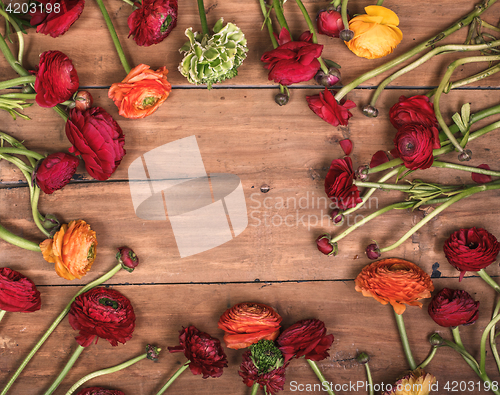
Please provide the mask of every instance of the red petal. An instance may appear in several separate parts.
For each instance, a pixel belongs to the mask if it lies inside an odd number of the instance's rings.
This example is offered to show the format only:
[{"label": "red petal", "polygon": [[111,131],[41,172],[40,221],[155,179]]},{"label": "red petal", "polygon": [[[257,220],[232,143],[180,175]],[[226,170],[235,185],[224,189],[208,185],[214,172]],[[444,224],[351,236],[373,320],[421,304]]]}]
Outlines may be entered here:
[{"label": "red petal", "polygon": [[369,166],[371,167],[369,168],[373,168],[389,161],[389,158],[386,152],[381,150],[375,153],[372,158]]},{"label": "red petal", "polygon": [[[477,183],[482,184],[492,181],[492,177],[490,175],[486,175],[477,173],[471,173],[472,180]],[[482,164],[476,167],[482,169],[490,170],[490,167],[486,164]]]},{"label": "red petal", "polygon": [[346,155],[348,156],[352,152],[353,144],[349,139],[343,139],[345,140],[341,140],[339,143],[345,154]]}]

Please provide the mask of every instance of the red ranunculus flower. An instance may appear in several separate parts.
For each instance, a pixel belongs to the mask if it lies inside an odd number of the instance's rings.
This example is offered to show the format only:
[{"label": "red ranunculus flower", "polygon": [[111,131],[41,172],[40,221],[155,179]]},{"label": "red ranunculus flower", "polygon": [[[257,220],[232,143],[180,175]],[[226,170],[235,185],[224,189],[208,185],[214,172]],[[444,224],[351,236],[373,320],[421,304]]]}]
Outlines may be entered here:
[{"label": "red ranunculus flower", "polygon": [[121,391],[117,390],[106,389],[101,387],[93,387],[89,388],[86,388],[79,391],[76,395],[125,395],[125,393]]},{"label": "red ranunculus flower", "polygon": [[55,191],[60,189],[67,185],[76,171],[79,163],[79,159],[71,155],[62,152],[58,152],[49,155],[41,161],[41,163],[36,170],[35,175],[36,183],[44,193],[51,194]]},{"label": "red ranunculus flower", "polygon": [[430,127],[422,124],[411,123],[401,126],[394,139],[395,149],[391,150],[391,154],[395,157],[399,157],[407,168],[411,170],[422,169],[426,169],[432,166],[433,160],[433,150],[441,147],[439,139],[439,133],[437,128],[433,126]]},{"label": "red ranunculus flower", "polygon": [[41,303],[40,294],[35,285],[31,280],[20,273],[7,267],[0,268],[0,310],[11,312],[33,312],[39,310],[41,307]]},{"label": "red ranunculus flower", "polygon": [[326,336],[326,328],[323,322],[317,319],[308,319],[299,321],[287,329],[278,337],[277,341],[280,351],[283,353],[285,365],[291,358],[298,358],[303,356],[307,359],[318,361],[325,359],[329,356],[328,350],[331,346],[335,337],[331,334]]},{"label": "red ranunculus flower", "polygon": [[[261,58],[261,61],[268,64],[264,67],[269,70],[268,79],[284,85],[288,85],[312,79],[320,68],[320,64],[317,58],[321,56],[323,46],[305,41],[292,41],[280,40],[282,43],[276,49],[264,53]],[[287,36],[280,33],[280,38]]]},{"label": "red ranunculus flower", "polygon": [[353,170],[351,158],[346,157],[341,159],[336,159],[332,161],[330,168],[325,179],[325,191],[328,197],[341,209],[352,208],[362,201],[359,195],[359,191],[356,185],[353,184],[355,174]]},{"label": "red ranunculus flower", "polygon": [[69,140],[74,145],[68,150],[76,155],[81,155],[84,161],[87,172],[94,178],[98,180],[107,180],[114,172],[120,163],[126,152],[123,147],[125,142],[123,133],[118,123],[102,108],[98,107],[94,107],[82,112],[75,109],[70,110],[69,118],[66,124],[66,134]]},{"label": "red ranunculus flower", "polygon": [[131,339],[135,326],[135,316],[133,308],[129,300],[119,292],[113,289],[101,288],[94,288],[78,296],[72,304],[69,313],[69,322],[73,329],[79,331],[79,336],[76,337],[77,343],[84,347],[88,347],[96,337],[96,343],[99,337],[109,341],[112,346],[117,346],[119,342],[124,344]]},{"label": "red ranunculus flower", "polygon": [[425,95],[418,95],[408,98],[402,95],[399,99],[399,102],[393,105],[390,110],[389,113],[390,120],[394,127],[398,129],[402,126],[411,123],[415,123],[425,125],[429,127],[437,127],[438,123],[434,112],[433,105]]},{"label": "red ranunculus flower", "polygon": [[466,291],[460,290],[455,290],[444,288],[433,297],[428,307],[428,312],[431,318],[439,325],[445,327],[453,327],[461,325],[467,325],[472,324],[477,320],[479,313],[479,301],[475,301]]},{"label": "red ranunculus flower", "polygon": [[207,333],[200,331],[192,325],[180,331],[179,341],[180,345],[175,347],[167,347],[171,353],[178,352],[183,352],[186,357],[189,361],[189,366],[192,373],[196,375],[202,374],[204,379],[211,377],[215,378],[220,377],[223,373],[223,368],[228,366],[227,358],[218,339],[211,336]]},{"label": "red ranunculus flower", "polygon": [[84,8],[85,0],[37,0],[39,3],[32,3],[35,7],[35,12],[28,13],[31,17],[30,24],[37,27],[36,31],[52,37],[57,37],[67,32],[70,27],[80,16]]},{"label": "red ranunculus flower", "polygon": [[242,363],[240,367],[239,374],[243,379],[243,381],[248,387],[252,387],[256,383],[260,384],[260,388],[265,388],[266,395],[273,395],[284,389],[285,379],[285,366],[280,367],[269,372],[259,374],[258,369],[255,365],[251,357],[251,351],[246,351],[242,357]]},{"label": "red ranunculus flower", "polygon": [[66,55],[59,51],[46,51],[40,55],[40,59],[36,74],[36,78],[34,86],[36,93],[36,101],[39,106],[44,107],[53,107],[58,104],[70,99],[72,95],[76,92],[79,86],[79,81],[76,69],[74,67],[71,60]]},{"label": "red ranunculus flower", "polygon": [[349,110],[357,106],[352,100],[342,99],[339,104],[333,95],[326,87],[324,92],[317,95],[309,96],[305,96],[310,109],[323,120],[334,126],[342,125],[345,126],[348,124],[348,120],[352,117],[352,113]]},{"label": "red ranunculus flower", "polygon": [[[319,10],[316,20],[318,33],[321,34],[336,38],[339,38],[340,31],[344,30],[344,26],[340,12],[334,9],[329,9],[325,10]],[[349,21],[349,14],[348,16],[347,16]]]},{"label": "red ranunculus flower", "polygon": [[128,19],[128,25],[130,29],[129,38],[132,34],[135,42],[140,46],[148,46],[159,43],[165,39],[170,33],[177,23],[177,18],[178,4],[177,0],[143,0],[142,3],[136,3],[139,8],[132,12]]},{"label": "red ranunculus flower", "polygon": [[447,259],[451,265],[460,271],[460,282],[467,271],[478,271],[485,268],[495,261],[497,256],[500,251],[500,244],[495,236],[484,229],[475,227],[467,229],[461,229],[451,234],[449,238],[445,241],[443,249]]}]

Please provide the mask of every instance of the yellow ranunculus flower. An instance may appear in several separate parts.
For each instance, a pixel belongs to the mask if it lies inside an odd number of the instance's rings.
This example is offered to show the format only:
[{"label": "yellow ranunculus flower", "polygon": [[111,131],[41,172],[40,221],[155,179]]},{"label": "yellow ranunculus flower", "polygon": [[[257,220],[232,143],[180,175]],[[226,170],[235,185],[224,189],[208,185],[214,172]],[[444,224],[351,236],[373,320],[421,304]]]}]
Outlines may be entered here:
[{"label": "yellow ranunculus flower", "polygon": [[399,18],[393,11],[381,6],[367,6],[365,9],[366,14],[359,15],[350,20],[348,28],[354,32],[354,37],[346,43],[349,49],[358,56],[370,59],[374,59],[382,57],[392,53],[394,49],[401,41],[403,37],[401,30],[397,27],[399,24]]},{"label": "yellow ranunculus flower", "polygon": [[428,395],[431,391],[434,384],[436,384],[436,377],[429,373],[424,372],[422,369],[418,368],[411,372],[399,380],[393,385],[391,389],[386,391],[383,395]]}]

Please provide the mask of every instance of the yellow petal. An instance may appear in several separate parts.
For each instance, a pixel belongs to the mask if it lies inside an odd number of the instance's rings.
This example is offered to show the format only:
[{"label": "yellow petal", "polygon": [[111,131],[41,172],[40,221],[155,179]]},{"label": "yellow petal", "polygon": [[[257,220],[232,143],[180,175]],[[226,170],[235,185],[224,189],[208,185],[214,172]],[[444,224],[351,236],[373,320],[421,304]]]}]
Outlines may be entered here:
[{"label": "yellow petal", "polygon": [[396,13],[389,9],[382,6],[373,5],[365,7],[365,11],[368,15],[373,16],[379,16],[383,18],[382,24],[398,26],[399,24],[399,19]]}]

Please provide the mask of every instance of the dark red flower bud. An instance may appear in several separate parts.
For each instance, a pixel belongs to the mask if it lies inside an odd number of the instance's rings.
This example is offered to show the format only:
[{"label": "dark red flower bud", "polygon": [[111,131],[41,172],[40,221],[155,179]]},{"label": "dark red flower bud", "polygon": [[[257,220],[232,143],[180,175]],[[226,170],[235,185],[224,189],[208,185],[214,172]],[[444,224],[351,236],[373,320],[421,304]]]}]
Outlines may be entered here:
[{"label": "dark red flower bud", "polygon": [[445,241],[443,249],[446,257],[451,265],[460,271],[460,282],[467,271],[478,271],[487,267],[495,261],[497,256],[500,251],[500,244],[495,236],[484,229],[476,227],[461,229],[451,234],[449,238]]},{"label": "dark red flower bud", "polygon": [[458,160],[463,162],[464,161],[468,161],[472,159],[472,151],[468,149],[466,149],[458,155]]},{"label": "dark red flower bud", "polygon": [[340,39],[341,39],[346,42],[350,41],[354,37],[354,33],[353,31],[348,29],[343,29],[345,30],[340,31],[339,35]]},{"label": "dark red flower bud", "polygon": [[41,306],[40,292],[37,289],[35,285],[31,280],[20,273],[7,267],[0,268],[0,310],[11,312],[33,312],[39,310]]},{"label": "dark red flower bud", "polygon": [[337,243],[331,243],[331,238],[329,234],[324,234],[319,236],[316,240],[318,250],[324,254],[329,256],[331,255],[336,256],[338,253],[338,247]]},{"label": "dark red flower bud", "polygon": [[[342,19],[341,13],[337,9],[333,8],[328,9],[319,11],[316,20],[318,33],[321,34],[336,38],[339,38],[341,30],[344,30],[344,25]],[[350,19],[348,14],[347,16],[348,20]]]},{"label": "dark red flower bud", "polygon": [[286,105],[289,101],[289,96],[285,93],[279,93],[275,95],[275,102],[280,106]]},{"label": "dark red flower bud", "polygon": [[331,218],[334,224],[338,226],[342,225],[344,221],[344,215],[343,215],[341,210],[339,209],[333,209],[331,213]]},{"label": "dark red flower bud", "polygon": [[366,181],[369,179],[369,175],[368,172],[369,168],[368,165],[361,165],[363,166],[359,166],[355,173],[357,179],[361,180],[362,181]]},{"label": "dark red flower bud", "polygon": [[285,330],[276,340],[280,350],[283,353],[285,365],[291,358],[299,358],[303,356],[307,359],[314,361],[321,361],[329,356],[328,350],[331,346],[335,337],[331,334],[326,336],[326,328],[323,322],[317,319],[308,319],[299,321]]},{"label": "dark red flower bud", "polygon": [[148,46],[162,42],[170,33],[177,24],[178,6],[177,0],[145,0],[137,3],[140,7],[131,13],[128,19],[128,26],[130,30],[129,36],[132,35],[135,42],[141,46]]},{"label": "dark red flower bud", "polygon": [[461,325],[467,325],[472,324],[477,320],[479,312],[479,301],[476,302],[466,291],[460,290],[455,290],[444,288],[433,297],[428,307],[428,312],[432,319],[439,325],[445,327],[455,327]]},{"label": "dark red flower bud", "polygon": [[378,259],[381,255],[379,247],[377,243],[373,243],[373,244],[368,245],[365,251],[368,258],[373,260]]},{"label": "dark red flower bud", "polygon": [[122,266],[122,268],[129,272],[131,272],[136,268],[139,263],[139,259],[132,249],[125,247],[120,247],[115,257]]},{"label": "dark red flower bud", "polygon": [[78,91],[75,98],[75,108],[80,111],[84,111],[92,107],[93,101],[93,99],[91,95],[88,91]]},{"label": "dark red flower bud", "polygon": [[314,78],[316,82],[320,85],[322,85],[328,88],[330,88],[334,86],[340,81],[341,75],[339,70],[335,67],[330,67],[327,73],[320,69],[316,74]]},{"label": "dark red flower bud", "polygon": [[362,112],[365,116],[374,118],[378,116],[379,112],[378,109],[371,105],[367,105],[362,108]]},{"label": "dark red flower bud", "polygon": [[49,155],[45,158],[41,160],[34,173],[34,178],[37,184],[44,193],[48,194],[52,194],[53,192],[62,188],[69,183],[74,174],[75,173],[79,163],[79,159],[66,153],[58,152]]},{"label": "dark red flower bud", "polygon": [[178,352],[183,352],[186,357],[189,361],[189,366],[191,371],[194,375],[203,374],[203,378],[214,377],[212,378],[220,377],[223,373],[223,368],[228,366],[227,358],[222,348],[220,341],[207,333],[199,331],[195,326],[190,326],[180,331],[179,341],[180,345],[175,347],[167,347],[171,353]]}]

